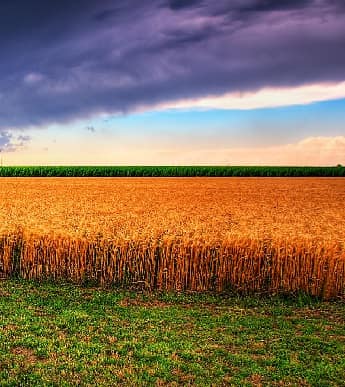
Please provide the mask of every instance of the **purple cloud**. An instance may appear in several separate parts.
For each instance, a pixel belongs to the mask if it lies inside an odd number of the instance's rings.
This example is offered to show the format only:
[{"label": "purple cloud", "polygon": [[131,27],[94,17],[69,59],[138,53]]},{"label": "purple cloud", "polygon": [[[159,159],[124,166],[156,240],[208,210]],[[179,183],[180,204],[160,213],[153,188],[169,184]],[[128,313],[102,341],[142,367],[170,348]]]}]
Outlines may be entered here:
[{"label": "purple cloud", "polygon": [[219,95],[227,92],[255,90],[266,86],[296,86],[310,83],[340,81],[345,79],[345,8],[343,1],[327,0],[221,0],[217,1],[205,0],[156,0],[144,2],[138,0],[102,1],[70,1],[49,2],[41,0],[22,1],[14,0],[3,5],[0,15],[0,45],[1,49],[0,76],[0,128],[7,129],[60,122],[91,116],[100,112],[117,113],[130,112],[140,107],[179,99],[200,97],[211,94]]}]

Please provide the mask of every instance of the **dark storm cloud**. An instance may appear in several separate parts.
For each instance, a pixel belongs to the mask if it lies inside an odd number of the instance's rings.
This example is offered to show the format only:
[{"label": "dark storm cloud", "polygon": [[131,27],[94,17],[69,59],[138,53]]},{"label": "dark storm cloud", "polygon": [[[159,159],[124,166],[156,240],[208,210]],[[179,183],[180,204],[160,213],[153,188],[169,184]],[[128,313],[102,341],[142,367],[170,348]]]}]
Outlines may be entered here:
[{"label": "dark storm cloud", "polygon": [[274,0],[258,0],[254,1],[247,1],[249,2],[244,1],[242,6],[239,7],[239,9],[249,11],[273,11],[277,10],[298,9],[303,8],[311,4],[312,6],[313,0],[278,0],[280,1]]},{"label": "dark storm cloud", "polygon": [[343,1],[327,0],[230,0],[160,0],[144,1],[138,0],[100,1],[83,0],[54,2],[39,0],[13,0],[0,2],[0,129],[34,126],[86,117],[99,113],[126,113],[142,107],[183,98],[191,98],[228,92],[253,90],[268,86],[293,86],[317,82],[345,80],[345,9]]},{"label": "dark storm cloud", "polygon": [[186,8],[191,7],[198,5],[202,3],[202,0],[170,0],[169,3],[170,8],[173,10],[178,10]]}]

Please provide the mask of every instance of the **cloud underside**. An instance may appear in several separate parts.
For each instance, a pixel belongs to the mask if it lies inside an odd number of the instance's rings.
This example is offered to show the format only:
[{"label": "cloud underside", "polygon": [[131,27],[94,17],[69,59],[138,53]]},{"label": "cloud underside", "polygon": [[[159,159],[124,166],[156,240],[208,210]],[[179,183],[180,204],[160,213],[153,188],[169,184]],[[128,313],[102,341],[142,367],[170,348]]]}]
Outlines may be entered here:
[{"label": "cloud underside", "polygon": [[[251,108],[300,103],[322,99],[343,97],[345,74],[345,8],[343,0],[247,0],[239,1],[217,0],[154,0],[147,2],[136,0],[103,1],[99,2],[88,0],[49,2],[41,0],[24,1],[14,0],[3,5],[0,14],[0,130],[46,125],[91,117],[100,114],[119,114],[163,106],[189,108],[196,107]],[[303,96],[296,95],[302,90]]]},{"label": "cloud underside", "polygon": [[253,92],[240,92],[230,93],[220,96],[211,96],[193,99],[179,100],[172,103],[166,103],[160,104],[155,108],[159,110],[174,109],[182,109],[186,110],[193,109],[224,109],[247,110],[262,108],[270,108],[297,105],[304,105],[312,103],[340,99],[345,99],[345,82],[341,82],[334,84],[320,84],[303,86],[280,88],[266,88]]}]

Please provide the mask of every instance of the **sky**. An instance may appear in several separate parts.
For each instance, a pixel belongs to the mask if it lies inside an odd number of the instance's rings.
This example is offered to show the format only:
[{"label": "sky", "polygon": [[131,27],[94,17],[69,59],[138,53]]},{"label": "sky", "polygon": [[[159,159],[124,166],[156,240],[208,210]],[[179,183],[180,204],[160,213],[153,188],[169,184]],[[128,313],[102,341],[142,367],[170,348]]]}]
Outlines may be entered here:
[{"label": "sky", "polygon": [[345,164],[345,2],[341,0],[111,0],[61,0],[57,2],[42,0],[3,0],[0,5],[0,153],[3,165],[302,165],[330,165]]}]

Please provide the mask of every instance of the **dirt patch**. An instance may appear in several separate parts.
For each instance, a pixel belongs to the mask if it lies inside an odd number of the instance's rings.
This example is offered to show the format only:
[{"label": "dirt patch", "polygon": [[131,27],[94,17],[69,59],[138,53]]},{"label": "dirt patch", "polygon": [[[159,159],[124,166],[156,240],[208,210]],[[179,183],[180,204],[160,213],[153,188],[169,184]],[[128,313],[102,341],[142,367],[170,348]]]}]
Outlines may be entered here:
[{"label": "dirt patch", "polygon": [[335,310],[327,310],[319,308],[315,309],[311,308],[304,308],[299,310],[294,311],[293,315],[285,317],[288,319],[294,319],[299,318],[321,320],[327,320],[331,323],[338,323],[345,324],[345,315],[343,311]]},{"label": "dirt patch", "polygon": [[18,356],[23,356],[25,359],[26,363],[31,364],[33,364],[37,362],[38,361],[38,357],[37,357],[32,349],[24,347],[19,346],[11,349],[11,353]]},{"label": "dirt patch", "polygon": [[122,306],[132,306],[151,307],[170,307],[172,304],[164,302],[158,300],[154,300],[146,301],[138,299],[125,298],[118,303]]},{"label": "dirt patch", "polygon": [[255,386],[259,387],[263,386],[262,380],[263,380],[262,376],[258,374],[252,374],[251,376],[247,378],[247,381],[253,386]]},{"label": "dirt patch", "polygon": [[7,324],[7,325],[0,327],[1,330],[4,331],[16,331],[18,328],[18,326],[14,324]]},{"label": "dirt patch", "polygon": [[0,289],[0,297],[10,297],[11,295],[11,293],[2,289]]}]

